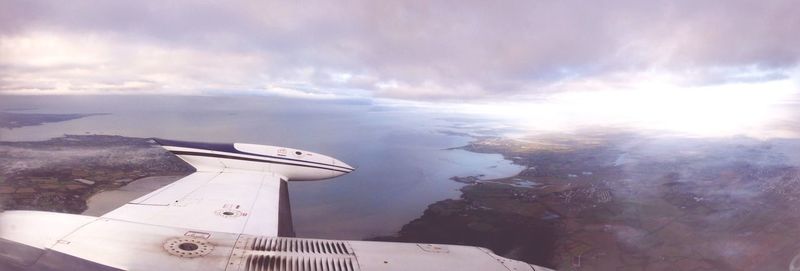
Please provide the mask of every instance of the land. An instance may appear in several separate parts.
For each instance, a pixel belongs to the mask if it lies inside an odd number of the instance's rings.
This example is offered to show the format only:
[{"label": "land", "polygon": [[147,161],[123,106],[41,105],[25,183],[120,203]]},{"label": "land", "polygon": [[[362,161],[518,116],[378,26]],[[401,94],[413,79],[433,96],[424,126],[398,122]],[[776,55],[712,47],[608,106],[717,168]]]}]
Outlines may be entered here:
[{"label": "land", "polygon": [[117,189],[135,180],[152,176],[182,176],[190,173],[194,170],[181,160],[156,145],[148,139],[117,136],[95,135],[68,135],[63,137],[37,142],[0,142],[0,210],[6,209],[39,210],[73,213],[80,213],[87,209],[86,201],[91,195],[103,191]]},{"label": "land", "polygon": [[547,135],[518,139],[483,137],[462,148],[470,151],[500,154],[527,168],[516,176],[486,181],[475,175],[451,178],[465,184],[460,199],[450,199],[431,204],[421,217],[405,225],[397,235],[373,238],[377,240],[460,244],[487,247],[500,255],[563,270],[785,270],[800,250],[800,214],[792,208],[800,199],[800,170],[795,155],[800,149],[798,142],[791,140],[758,140],[746,138],[708,139],[653,138],[631,134],[584,133],[579,135]]},{"label": "land", "polygon": [[91,116],[106,115],[102,113],[84,114],[49,114],[27,113],[0,112],[0,128],[5,128],[9,129],[39,125],[46,123],[60,122],[82,118]]}]

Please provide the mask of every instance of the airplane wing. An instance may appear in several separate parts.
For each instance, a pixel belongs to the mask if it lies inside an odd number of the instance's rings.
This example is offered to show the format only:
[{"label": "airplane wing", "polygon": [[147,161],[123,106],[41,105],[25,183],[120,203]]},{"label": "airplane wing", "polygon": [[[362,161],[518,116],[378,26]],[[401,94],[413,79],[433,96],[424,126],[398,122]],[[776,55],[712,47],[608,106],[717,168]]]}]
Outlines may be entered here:
[{"label": "airplane wing", "polygon": [[[184,228],[205,232],[218,232],[272,236],[294,236],[291,217],[288,188],[287,183],[290,177],[303,177],[307,179],[324,179],[350,172],[353,168],[335,159],[319,154],[298,150],[268,146],[248,144],[214,144],[155,139],[162,146],[196,168],[197,172],[129,203],[101,217],[104,218],[178,228]],[[298,173],[297,167],[308,172]]]},{"label": "airplane wing", "polygon": [[520,270],[535,271],[548,269],[500,257],[483,248],[464,246],[293,238],[287,182],[332,178],[353,171],[352,167],[336,159],[316,153],[280,147],[248,144],[215,144],[162,140],[155,140],[162,146],[196,168],[197,172],[131,202],[100,217],[31,211],[7,211],[0,214],[0,270],[50,271],[63,270],[108,271],[130,270],[305,271],[429,270]]}]

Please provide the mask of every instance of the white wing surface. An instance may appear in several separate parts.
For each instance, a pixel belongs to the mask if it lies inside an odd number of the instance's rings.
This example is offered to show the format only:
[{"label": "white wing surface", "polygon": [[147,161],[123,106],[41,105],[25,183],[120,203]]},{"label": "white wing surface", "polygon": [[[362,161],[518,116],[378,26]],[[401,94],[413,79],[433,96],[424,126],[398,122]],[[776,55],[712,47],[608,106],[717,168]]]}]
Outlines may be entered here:
[{"label": "white wing surface", "polygon": [[133,201],[101,217],[105,218],[170,227],[192,229],[204,232],[219,232],[274,236],[293,236],[289,206],[287,182],[283,179],[270,172],[196,172],[167,186]]}]

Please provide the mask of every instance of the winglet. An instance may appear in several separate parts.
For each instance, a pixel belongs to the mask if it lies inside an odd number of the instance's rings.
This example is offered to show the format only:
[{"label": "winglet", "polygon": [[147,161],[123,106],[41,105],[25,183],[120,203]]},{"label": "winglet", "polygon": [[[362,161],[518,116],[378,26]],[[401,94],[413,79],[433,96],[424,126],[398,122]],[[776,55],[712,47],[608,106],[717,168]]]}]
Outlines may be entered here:
[{"label": "winglet", "polygon": [[158,138],[151,138],[157,143],[194,167],[199,171],[217,172],[225,170],[272,172],[283,177],[288,180],[300,181],[307,180],[318,180],[336,177],[353,171],[354,168],[343,162],[334,158],[320,154],[307,151],[283,147],[263,145],[238,143],[207,143],[171,140]]}]

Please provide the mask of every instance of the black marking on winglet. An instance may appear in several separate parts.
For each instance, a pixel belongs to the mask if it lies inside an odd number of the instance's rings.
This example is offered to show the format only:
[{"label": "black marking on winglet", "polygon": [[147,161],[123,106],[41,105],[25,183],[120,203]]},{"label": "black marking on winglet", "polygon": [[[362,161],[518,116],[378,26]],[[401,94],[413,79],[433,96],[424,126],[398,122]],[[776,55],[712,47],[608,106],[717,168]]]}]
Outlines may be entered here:
[{"label": "black marking on winglet", "polygon": [[151,139],[160,145],[165,146],[179,147],[201,149],[215,151],[234,153],[242,153],[247,154],[236,149],[232,143],[213,143],[195,142],[172,140],[156,138]]}]

